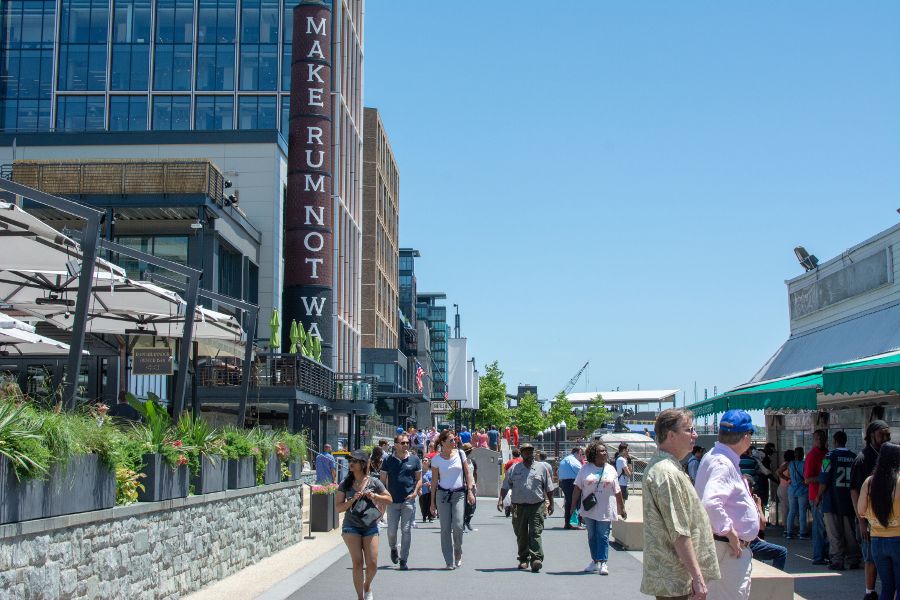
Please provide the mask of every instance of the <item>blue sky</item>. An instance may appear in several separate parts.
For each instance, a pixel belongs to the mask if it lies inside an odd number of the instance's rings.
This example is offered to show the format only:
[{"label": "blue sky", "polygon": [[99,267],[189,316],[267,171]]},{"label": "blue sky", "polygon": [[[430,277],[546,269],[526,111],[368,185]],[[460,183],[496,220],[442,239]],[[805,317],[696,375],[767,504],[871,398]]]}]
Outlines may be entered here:
[{"label": "blue sky", "polygon": [[680,388],[692,403],[694,387],[724,390],[747,381],[789,335],[785,280],[803,272],[791,250],[800,243],[824,261],[897,222],[900,199],[900,2],[696,2],[437,2],[382,0],[365,3],[365,104],[381,111],[401,175],[401,245],[422,251],[416,265],[419,291],[444,291],[461,308],[462,330],[479,365],[498,359],[511,392],[520,381],[538,385],[541,398],[555,395],[587,359],[592,366],[574,390]]}]

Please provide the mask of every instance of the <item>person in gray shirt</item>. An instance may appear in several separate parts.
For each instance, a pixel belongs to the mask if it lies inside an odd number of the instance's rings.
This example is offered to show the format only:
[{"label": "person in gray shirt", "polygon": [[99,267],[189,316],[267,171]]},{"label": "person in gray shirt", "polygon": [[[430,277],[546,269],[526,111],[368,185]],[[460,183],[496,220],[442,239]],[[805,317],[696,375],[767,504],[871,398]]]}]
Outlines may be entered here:
[{"label": "person in gray shirt", "polygon": [[512,466],[503,482],[497,506],[498,511],[502,511],[502,504],[507,493],[511,493],[513,529],[517,537],[519,569],[524,570],[529,568],[536,573],[542,568],[544,556],[541,537],[544,525],[545,516],[554,513],[553,493],[556,487],[553,482],[551,466],[547,462],[535,461],[533,444],[525,443],[520,446],[522,462]]}]

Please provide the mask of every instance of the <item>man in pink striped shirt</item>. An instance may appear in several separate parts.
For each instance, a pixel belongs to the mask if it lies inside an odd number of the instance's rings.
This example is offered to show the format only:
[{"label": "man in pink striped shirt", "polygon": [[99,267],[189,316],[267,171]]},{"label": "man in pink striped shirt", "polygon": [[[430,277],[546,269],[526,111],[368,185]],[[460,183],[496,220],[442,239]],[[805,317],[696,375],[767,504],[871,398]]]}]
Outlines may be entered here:
[{"label": "man in pink striped shirt", "polygon": [[750,415],[743,410],[733,409],[724,413],[719,426],[718,441],[713,449],[703,457],[697,471],[695,486],[712,526],[721,575],[721,579],[708,582],[708,598],[748,600],[750,595],[751,568],[752,554],[748,546],[759,534],[759,515],[756,504],[743,480],[739,466],[740,456],[751,446],[751,437],[755,430]]}]

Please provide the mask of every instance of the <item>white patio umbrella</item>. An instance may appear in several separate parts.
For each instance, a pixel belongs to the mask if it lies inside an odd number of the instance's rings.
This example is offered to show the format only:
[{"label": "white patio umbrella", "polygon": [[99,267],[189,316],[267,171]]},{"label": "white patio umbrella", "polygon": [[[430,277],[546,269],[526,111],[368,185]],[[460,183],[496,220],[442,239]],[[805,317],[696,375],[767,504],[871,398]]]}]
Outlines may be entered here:
[{"label": "white patio umbrella", "polygon": [[27,269],[45,271],[65,271],[67,262],[81,257],[80,250],[76,242],[17,206],[6,202],[0,202],[0,236],[3,240],[3,251],[0,255],[0,269]]},{"label": "white patio umbrella", "polygon": [[[17,319],[12,318],[0,312],[0,355],[63,354],[69,354],[69,345],[35,333],[34,327]],[[88,354],[87,350],[82,353]]]}]

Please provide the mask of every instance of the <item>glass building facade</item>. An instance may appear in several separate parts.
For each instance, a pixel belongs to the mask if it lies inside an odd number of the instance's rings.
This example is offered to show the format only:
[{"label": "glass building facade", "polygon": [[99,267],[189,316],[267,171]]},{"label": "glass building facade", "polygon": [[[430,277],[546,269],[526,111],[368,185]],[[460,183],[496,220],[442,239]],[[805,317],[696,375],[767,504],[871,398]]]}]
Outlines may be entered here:
[{"label": "glass building facade", "polygon": [[287,136],[289,98],[292,9],[300,0],[7,0],[0,3],[0,132],[179,130],[279,129]]},{"label": "glass building facade", "polygon": [[437,300],[446,298],[446,294],[420,294],[417,298],[416,310],[418,319],[426,321],[429,329],[433,372],[433,399],[444,400],[447,390],[447,376],[448,360],[447,341],[450,336],[450,328],[447,322],[447,307],[437,305]]}]

